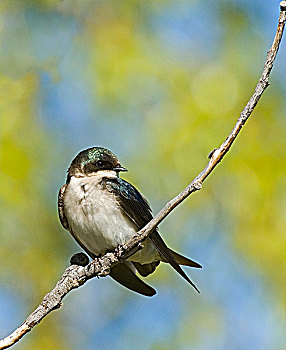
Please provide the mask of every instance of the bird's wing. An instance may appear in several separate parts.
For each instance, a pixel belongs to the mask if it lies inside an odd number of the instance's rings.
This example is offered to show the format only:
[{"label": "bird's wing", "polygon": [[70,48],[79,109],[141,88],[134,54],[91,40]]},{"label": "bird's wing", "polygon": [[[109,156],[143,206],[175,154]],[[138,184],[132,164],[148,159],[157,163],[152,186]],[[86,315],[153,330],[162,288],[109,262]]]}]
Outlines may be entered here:
[{"label": "bird's wing", "polygon": [[113,178],[103,177],[101,183],[103,187],[115,195],[124,212],[135,224],[140,230],[143,227],[153,218],[152,214],[151,209],[147,201],[139,192],[136,188],[126,181],[120,178]]},{"label": "bird's wing", "polygon": [[159,251],[163,257],[162,261],[168,262],[180,275],[191,285],[192,285],[195,290],[199,293],[200,293],[197,287],[196,286],[190,279],[182,269],[170,250],[169,249],[157,231],[153,231],[149,236],[150,239]]},{"label": "bird's wing", "polygon": [[[152,214],[151,209],[147,201],[139,192],[136,188],[129,183],[124,180],[120,178],[106,178],[108,177],[102,179],[102,186],[114,194],[117,198],[123,210],[128,217],[135,223],[139,230],[145,226],[153,217]],[[169,249],[157,231],[158,230],[154,230],[149,236],[149,238],[154,245],[158,250],[162,256],[164,260],[170,264],[181,276],[185,279],[198,291],[197,287],[194,284],[185,273],[177,262]]]}]

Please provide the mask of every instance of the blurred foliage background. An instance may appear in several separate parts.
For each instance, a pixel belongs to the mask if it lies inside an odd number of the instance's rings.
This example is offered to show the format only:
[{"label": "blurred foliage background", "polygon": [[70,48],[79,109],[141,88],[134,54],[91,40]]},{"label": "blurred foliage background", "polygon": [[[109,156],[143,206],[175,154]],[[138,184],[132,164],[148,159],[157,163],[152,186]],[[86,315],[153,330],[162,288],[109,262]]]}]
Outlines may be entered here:
[{"label": "blurred foliage background", "polygon": [[[254,89],[276,29],[280,1],[273,0],[262,3],[253,0],[181,1],[167,0],[104,0],[0,0],[0,253],[0,336],[4,337],[23,321],[60,277],[73,253],[81,250],[61,226],[57,217],[57,191],[65,181],[66,170],[71,160],[78,151],[94,145],[104,146],[116,153],[129,171],[124,177],[133,183],[147,196],[155,212],[187,185],[207,163],[207,154],[224,140]],[[286,98],[285,37],[271,77],[271,85],[228,155],[206,182],[202,191],[188,199],[160,225],[161,232],[169,246],[197,260],[205,267],[201,271],[187,271],[202,291],[199,296],[165,264],[148,281],[159,293],[150,300],[128,291],[109,279],[93,280],[67,297],[61,310],[53,313],[13,348],[21,350],[48,349],[199,349],[285,349],[285,334],[286,208],[286,123],[285,118]]]}]

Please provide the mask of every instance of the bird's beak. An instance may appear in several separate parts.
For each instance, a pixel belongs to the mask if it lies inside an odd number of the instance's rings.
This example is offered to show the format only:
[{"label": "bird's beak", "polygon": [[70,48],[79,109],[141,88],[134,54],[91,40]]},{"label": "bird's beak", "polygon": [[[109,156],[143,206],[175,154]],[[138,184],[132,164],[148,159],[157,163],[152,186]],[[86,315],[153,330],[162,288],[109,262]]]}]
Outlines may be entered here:
[{"label": "bird's beak", "polygon": [[119,164],[114,168],[113,169],[114,171],[119,172],[124,172],[129,171],[127,169]]}]

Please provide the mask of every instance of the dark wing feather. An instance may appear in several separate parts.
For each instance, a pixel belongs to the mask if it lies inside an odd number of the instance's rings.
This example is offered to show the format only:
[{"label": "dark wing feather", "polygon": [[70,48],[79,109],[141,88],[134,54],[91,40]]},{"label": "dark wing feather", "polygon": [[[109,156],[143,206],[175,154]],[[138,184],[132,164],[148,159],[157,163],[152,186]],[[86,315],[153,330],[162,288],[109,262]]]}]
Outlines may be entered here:
[{"label": "dark wing feather", "polygon": [[108,177],[102,179],[101,185],[114,194],[117,198],[121,206],[125,213],[136,225],[140,229],[144,227],[153,217],[151,211],[151,209],[146,199],[140,194],[138,190],[129,183],[124,180],[120,178],[106,178]]},{"label": "dark wing feather", "polygon": [[[120,204],[126,215],[137,225],[138,229],[142,228],[153,218],[150,207],[146,199],[141,195],[137,189],[130,184],[124,180],[120,178],[102,178],[102,186],[110,191],[117,197]],[[193,283],[188,277],[177,262],[172,254],[157,231],[158,230],[154,230],[149,236],[149,238],[161,254],[174,269],[199,292],[195,285]]]}]

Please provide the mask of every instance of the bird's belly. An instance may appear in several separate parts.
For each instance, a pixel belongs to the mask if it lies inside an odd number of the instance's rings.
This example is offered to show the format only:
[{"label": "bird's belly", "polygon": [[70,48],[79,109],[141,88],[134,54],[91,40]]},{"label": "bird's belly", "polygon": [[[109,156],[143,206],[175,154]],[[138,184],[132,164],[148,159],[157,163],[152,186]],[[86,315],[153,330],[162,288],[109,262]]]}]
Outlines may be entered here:
[{"label": "bird's belly", "polygon": [[[119,245],[126,243],[131,237],[135,235],[137,231],[137,227],[121,209],[117,203],[116,199],[109,193],[98,189],[83,193],[76,191],[71,186],[65,197],[65,214],[69,224],[75,237],[87,251],[97,256],[113,250]],[[157,251],[151,242],[148,240],[143,243],[144,248],[133,255],[129,260],[139,262],[143,264],[154,261],[155,256],[157,257]]]},{"label": "bird's belly", "polygon": [[102,200],[93,201],[89,200],[82,200],[80,204],[73,206],[73,209],[67,213],[68,221],[72,229],[73,233],[76,237],[87,250],[96,255],[102,254],[115,248],[120,244],[123,244],[136,233],[135,227],[129,219],[127,220],[122,214],[120,209],[115,205],[107,200],[102,204]]}]

